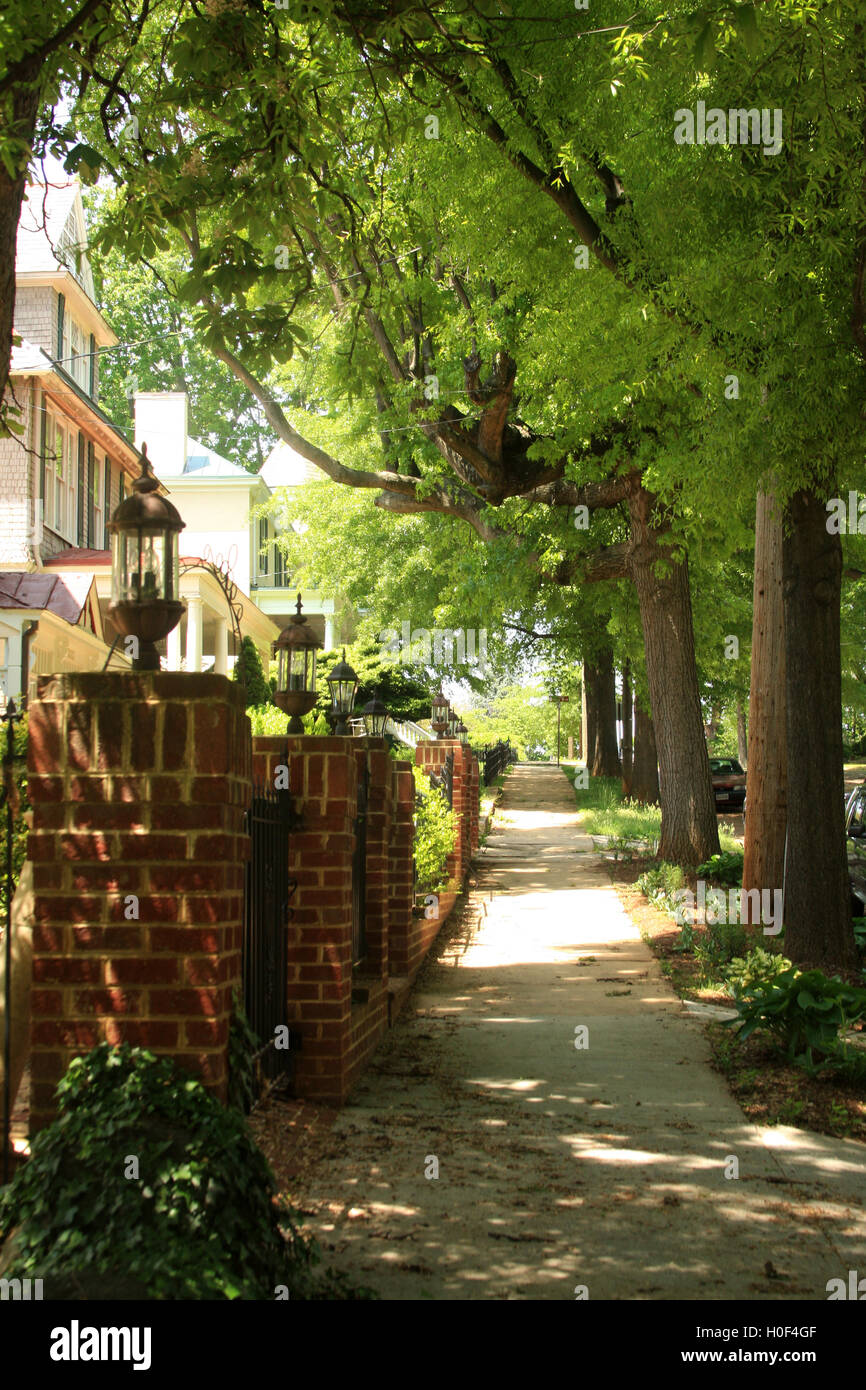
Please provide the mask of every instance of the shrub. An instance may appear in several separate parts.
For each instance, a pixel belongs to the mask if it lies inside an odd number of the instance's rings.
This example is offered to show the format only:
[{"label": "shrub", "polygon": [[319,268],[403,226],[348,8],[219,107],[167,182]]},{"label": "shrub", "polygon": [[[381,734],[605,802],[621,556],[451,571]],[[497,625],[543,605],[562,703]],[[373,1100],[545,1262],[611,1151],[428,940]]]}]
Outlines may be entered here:
[{"label": "shrub", "polygon": [[724,852],[714,855],[698,867],[696,871],[696,878],[726,886],[741,887],[742,881],[744,857],[742,853],[734,852]]},{"label": "shrub", "polygon": [[416,892],[420,894],[435,893],[447,886],[446,861],[454,846],[458,820],[442,792],[431,784],[429,779],[421,768],[415,767],[413,771],[417,796],[419,800],[415,815],[414,859],[416,872]]},{"label": "shrub", "polygon": [[776,976],[792,968],[792,963],[783,956],[766,950],[761,947],[755,947],[743,956],[735,956],[730,962],[724,972],[724,980],[730,987],[736,999],[754,984],[770,980]]},{"label": "shrub", "polygon": [[351,1297],[337,1276],[327,1276],[320,1292],[312,1273],[319,1251],[298,1230],[293,1212],[276,1207],[272,1174],[237,1110],[222,1106],[197,1080],[144,1050],[104,1045],[73,1061],[58,1088],[59,1118],[36,1136],[30,1161],[0,1196],[0,1226],[10,1245],[5,1276],[43,1278],[47,1298],[274,1299],[277,1286],[285,1285],[291,1297]]},{"label": "shrub", "polygon": [[237,990],[233,994],[233,1007],[230,1021],[228,1051],[228,1103],[244,1114],[248,1114],[255,1102],[257,1089],[256,1058],[262,1044],[253,1032]]},{"label": "shrub", "polygon": [[718,973],[720,967],[726,966],[736,957],[745,953],[749,949],[750,939],[747,929],[739,923],[735,922],[710,922],[706,924],[705,936],[695,945],[695,958],[711,972]]},{"label": "shrub", "polygon": [[265,676],[257,647],[250,636],[244,636],[232,674],[233,679],[243,684],[245,688],[245,699],[247,708],[252,706],[267,705],[271,703],[271,686]]},{"label": "shrub", "polygon": [[654,905],[665,911],[675,912],[674,894],[684,886],[684,874],[680,866],[662,861],[658,866],[646,870],[637,880],[637,886]]},{"label": "shrub", "polygon": [[792,967],[769,979],[752,984],[737,1000],[738,1017],[730,1022],[736,1028],[738,1039],[744,1040],[758,1028],[767,1029],[783,1049],[788,1059],[815,1070],[815,1052],[825,1061],[838,1052],[839,1032],[866,1015],[866,989],[846,985],[839,976],[827,977],[819,969],[802,973]]}]

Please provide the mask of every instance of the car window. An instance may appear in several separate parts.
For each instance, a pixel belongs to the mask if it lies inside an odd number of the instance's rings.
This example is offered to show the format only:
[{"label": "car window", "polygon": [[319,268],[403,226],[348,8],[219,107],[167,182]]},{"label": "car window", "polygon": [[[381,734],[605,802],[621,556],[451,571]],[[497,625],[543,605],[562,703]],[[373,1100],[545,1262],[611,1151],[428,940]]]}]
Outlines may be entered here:
[{"label": "car window", "polygon": [[714,775],[723,775],[740,773],[740,769],[737,763],[732,760],[718,759],[713,759],[711,762],[711,769]]},{"label": "car window", "polygon": [[864,823],[864,817],[866,817],[866,794],[862,791],[858,791],[852,805],[849,826],[858,828],[862,830]]}]

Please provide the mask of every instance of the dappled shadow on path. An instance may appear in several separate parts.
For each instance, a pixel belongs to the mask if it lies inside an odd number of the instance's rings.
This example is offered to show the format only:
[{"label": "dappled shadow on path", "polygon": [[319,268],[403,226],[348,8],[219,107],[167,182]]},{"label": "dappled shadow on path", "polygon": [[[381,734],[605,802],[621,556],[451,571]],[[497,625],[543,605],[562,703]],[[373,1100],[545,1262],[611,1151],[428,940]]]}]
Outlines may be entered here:
[{"label": "dappled shadow on path", "polygon": [[570,1298],[585,1285],[591,1298],[826,1299],[826,1280],[866,1264],[861,1145],[788,1130],[762,1131],[747,1121],[707,1062],[707,1047],[698,1023],[686,1017],[591,854],[578,852],[571,789],[557,769],[515,769],[506,785],[505,818],[478,859],[465,917],[447,927],[406,1008],[335,1124],[325,1159],[299,1181],[297,1194],[332,1262],[395,1299]]}]

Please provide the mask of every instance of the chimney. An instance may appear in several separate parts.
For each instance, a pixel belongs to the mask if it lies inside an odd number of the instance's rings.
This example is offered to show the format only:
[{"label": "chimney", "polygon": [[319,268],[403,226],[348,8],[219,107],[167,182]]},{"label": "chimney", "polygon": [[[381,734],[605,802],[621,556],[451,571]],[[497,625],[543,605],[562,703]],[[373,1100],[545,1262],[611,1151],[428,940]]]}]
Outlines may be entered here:
[{"label": "chimney", "polygon": [[187,454],[188,419],[188,400],[186,392],[136,392],[134,397],[135,445],[139,450],[146,441],[148,456],[158,478],[179,477],[184,471]]}]

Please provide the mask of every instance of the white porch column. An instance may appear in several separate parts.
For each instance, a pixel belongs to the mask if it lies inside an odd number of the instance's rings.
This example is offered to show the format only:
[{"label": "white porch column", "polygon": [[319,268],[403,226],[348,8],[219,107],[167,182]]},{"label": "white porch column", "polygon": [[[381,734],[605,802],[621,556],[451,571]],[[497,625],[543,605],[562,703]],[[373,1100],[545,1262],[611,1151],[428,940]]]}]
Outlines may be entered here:
[{"label": "white porch column", "polygon": [[202,645],[203,625],[202,600],[200,596],[195,595],[189,597],[187,603],[186,666],[187,672],[200,672],[202,668]]},{"label": "white porch column", "polygon": [[218,615],[215,621],[214,658],[214,671],[218,674],[227,675],[228,647],[228,620]]},{"label": "white porch column", "polygon": [[166,654],[167,670],[176,672],[181,670],[182,662],[181,631],[181,621],[168,635],[166,641],[167,645]]},{"label": "white porch column", "polygon": [[324,650],[330,650],[334,648],[334,622],[332,616],[325,616]]}]

